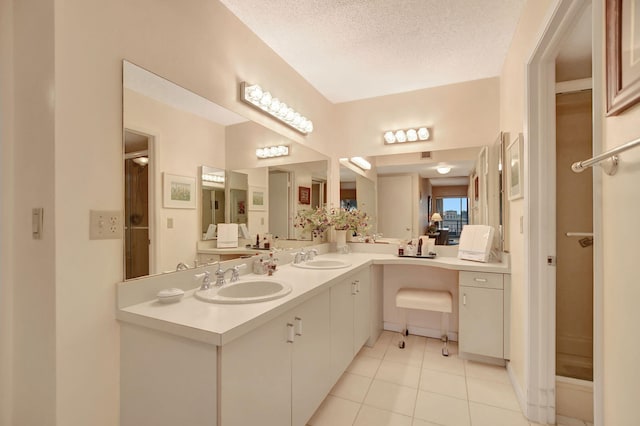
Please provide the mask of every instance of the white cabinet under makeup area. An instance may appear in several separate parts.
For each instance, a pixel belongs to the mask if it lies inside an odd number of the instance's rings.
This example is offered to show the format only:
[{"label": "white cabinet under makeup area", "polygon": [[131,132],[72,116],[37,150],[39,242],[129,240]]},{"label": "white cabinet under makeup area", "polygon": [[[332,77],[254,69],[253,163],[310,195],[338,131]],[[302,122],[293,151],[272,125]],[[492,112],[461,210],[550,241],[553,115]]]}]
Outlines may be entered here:
[{"label": "white cabinet under makeup area", "polygon": [[[194,282],[194,276],[210,269],[212,274],[217,266],[210,266],[124,282],[119,285],[117,317],[121,326],[121,424],[242,426],[252,424],[271,426],[304,426],[364,345],[373,346],[383,329],[399,331],[401,323],[394,296],[399,288],[411,287],[450,291],[454,303],[447,331],[450,340],[459,340],[460,356],[503,365],[508,356],[509,269],[507,258],[500,263],[482,263],[458,260],[447,247],[434,259],[399,258],[383,245],[351,243],[351,254],[327,253],[329,244],[317,245],[320,254],[317,258],[340,262],[348,266],[332,269],[305,269],[291,264],[291,253],[279,252],[280,264],[273,276],[246,274],[253,268],[244,268],[239,282],[255,279],[274,280],[291,286],[291,292],[277,299],[254,303],[223,304],[205,302],[193,296],[200,282]],[[441,321],[437,313],[415,311],[406,314],[409,333],[439,338]],[[174,287],[185,290],[185,297],[174,303],[161,303],[155,296],[161,290]],[[223,268],[248,262],[250,258],[223,263]],[[487,320],[478,322],[477,314]]]}]

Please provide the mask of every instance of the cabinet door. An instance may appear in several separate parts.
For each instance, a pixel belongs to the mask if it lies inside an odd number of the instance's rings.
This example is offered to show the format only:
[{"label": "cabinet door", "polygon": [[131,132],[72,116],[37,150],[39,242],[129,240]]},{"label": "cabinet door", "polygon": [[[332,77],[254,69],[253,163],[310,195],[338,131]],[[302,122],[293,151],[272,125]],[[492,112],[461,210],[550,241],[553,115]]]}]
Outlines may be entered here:
[{"label": "cabinet door", "polygon": [[356,287],[356,294],[354,298],[354,355],[357,353],[368,339],[370,335],[370,279],[369,270],[367,269],[356,274],[353,280],[355,281]]},{"label": "cabinet door", "polygon": [[[227,426],[245,426],[249,425],[282,426],[291,425],[291,343],[287,343],[289,314],[285,314],[267,323],[224,346],[220,350],[221,375],[219,392],[221,396],[220,412],[221,424]],[[215,368],[215,366],[203,365],[202,368]]]},{"label": "cabinet door", "polygon": [[329,392],[332,385],[330,371],[330,291],[328,290],[295,308],[291,318],[294,322],[296,330],[295,340],[292,346],[292,425],[305,425]]},{"label": "cabinet door", "polygon": [[503,290],[460,286],[459,305],[459,350],[463,352],[499,358],[503,358]]},{"label": "cabinet door", "polygon": [[352,280],[348,279],[338,284],[333,286],[330,291],[331,303],[331,316],[330,320],[331,328],[331,377],[334,384],[342,374],[353,359],[354,349],[354,304],[352,290]]}]

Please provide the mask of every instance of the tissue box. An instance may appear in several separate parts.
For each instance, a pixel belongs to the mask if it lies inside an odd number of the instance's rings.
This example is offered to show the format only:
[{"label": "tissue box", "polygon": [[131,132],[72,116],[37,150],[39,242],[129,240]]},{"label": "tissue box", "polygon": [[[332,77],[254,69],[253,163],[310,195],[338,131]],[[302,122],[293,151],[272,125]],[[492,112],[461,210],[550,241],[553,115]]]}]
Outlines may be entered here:
[{"label": "tissue box", "polygon": [[458,258],[468,260],[484,262],[488,262],[490,257],[491,249],[495,230],[493,227],[486,225],[464,225],[460,238],[458,252]]}]

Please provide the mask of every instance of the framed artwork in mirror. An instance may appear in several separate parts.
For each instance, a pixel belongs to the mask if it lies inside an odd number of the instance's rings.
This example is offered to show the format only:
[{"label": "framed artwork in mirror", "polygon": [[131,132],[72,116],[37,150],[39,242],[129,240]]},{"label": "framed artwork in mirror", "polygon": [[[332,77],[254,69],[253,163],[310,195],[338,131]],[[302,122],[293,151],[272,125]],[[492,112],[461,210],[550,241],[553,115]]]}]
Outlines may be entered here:
[{"label": "framed artwork in mirror", "polygon": [[301,204],[310,205],[311,203],[311,189],[308,187],[304,187],[300,186],[299,189],[299,203]]},{"label": "framed artwork in mirror", "polygon": [[187,177],[170,174],[165,172],[163,175],[163,206],[166,208],[171,208],[196,209],[196,192],[195,194],[196,180],[194,177]]},{"label": "framed artwork in mirror", "polygon": [[266,189],[263,187],[249,187],[249,210],[260,211],[265,210],[266,202]]},{"label": "framed artwork in mirror", "polygon": [[620,113],[636,104],[640,101],[640,2],[636,0],[606,0],[606,60],[607,102],[607,115],[612,116]]},{"label": "framed artwork in mirror", "polygon": [[523,136],[521,133],[515,140],[508,145],[506,157],[507,163],[507,175],[508,199],[513,200],[523,198]]}]

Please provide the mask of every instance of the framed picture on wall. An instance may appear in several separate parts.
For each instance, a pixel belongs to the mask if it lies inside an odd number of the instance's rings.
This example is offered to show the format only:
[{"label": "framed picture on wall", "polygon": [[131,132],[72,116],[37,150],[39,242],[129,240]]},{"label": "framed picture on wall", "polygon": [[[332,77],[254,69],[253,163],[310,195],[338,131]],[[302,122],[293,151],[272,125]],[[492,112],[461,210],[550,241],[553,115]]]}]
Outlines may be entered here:
[{"label": "framed picture on wall", "polygon": [[260,211],[265,210],[266,202],[266,189],[263,187],[249,187],[249,210],[253,210]]},{"label": "framed picture on wall", "polygon": [[195,189],[196,185],[196,181],[194,177],[189,177],[174,175],[167,173],[163,173],[163,206],[166,208],[171,208],[196,209],[196,194]]},{"label": "framed picture on wall", "polygon": [[311,189],[308,187],[304,187],[300,186],[299,189],[299,203],[302,204],[310,205],[311,203]]},{"label": "framed picture on wall", "polygon": [[508,145],[506,158],[507,162],[507,176],[508,198],[510,200],[518,199],[523,197],[523,135],[520,133],[516,139]]},{"label": "framed picture on wall", "polygon": [[617,115],[640,101],[640,2],[636,0],[606,0],[606,70],[607,92],[607,116]]}]

